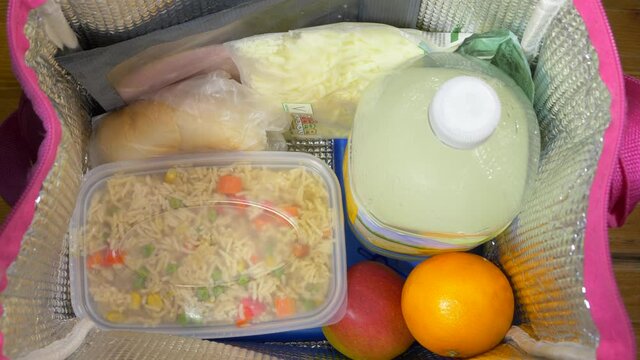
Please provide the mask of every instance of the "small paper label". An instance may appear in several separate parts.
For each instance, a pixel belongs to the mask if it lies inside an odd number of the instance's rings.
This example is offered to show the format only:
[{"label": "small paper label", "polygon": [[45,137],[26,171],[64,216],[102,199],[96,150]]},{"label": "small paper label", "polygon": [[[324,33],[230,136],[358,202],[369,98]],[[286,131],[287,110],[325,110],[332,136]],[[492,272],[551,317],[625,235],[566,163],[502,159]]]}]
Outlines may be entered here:
[{"label": "small paper label", "polygon": [[312,115],[313,114],[313,110],[311,104],[299,103],[283,103],[282,106],[283,104],[284,111],[293,114],[308,114]]},{"label": "small paper label", "polygon": [[292,118],[291,129],[293,134],[300,135],[316,135],[317,133],[316,125],[317,123],[310,114],[301,114],[291,113]]}]

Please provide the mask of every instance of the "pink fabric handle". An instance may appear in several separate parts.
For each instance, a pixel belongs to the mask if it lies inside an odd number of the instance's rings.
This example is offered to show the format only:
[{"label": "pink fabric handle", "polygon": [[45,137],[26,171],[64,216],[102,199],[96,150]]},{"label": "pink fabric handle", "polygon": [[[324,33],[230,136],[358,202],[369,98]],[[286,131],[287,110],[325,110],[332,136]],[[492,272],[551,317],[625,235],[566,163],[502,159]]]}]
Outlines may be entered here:
[{"label": "pink fabric handle", "polygon": [[619,152],[618,159],[612,180],[610,199],[609,219],[608,220],[609,226],[614,227],[622,226],[628,216],[640,200],[640,80],[629,76],[625,76],[625,81],[627,104],[627,120]]},{"label": "pink fabric handle", "polygon": [[34,112],[30,101],[23,96],[20,102],[19,108],[0,125],[0,169],[3,174],[0,178],[0,196],[11,206],[16,204],[25,189],[32,166],[37,160],[38,150],[45,134],[41,121]]}]

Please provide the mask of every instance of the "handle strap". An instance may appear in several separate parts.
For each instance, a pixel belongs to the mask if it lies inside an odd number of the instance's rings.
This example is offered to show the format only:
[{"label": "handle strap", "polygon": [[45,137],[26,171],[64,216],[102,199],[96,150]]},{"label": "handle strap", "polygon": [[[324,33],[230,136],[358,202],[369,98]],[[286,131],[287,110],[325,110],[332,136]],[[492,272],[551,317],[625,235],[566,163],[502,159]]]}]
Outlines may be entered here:
[{"label": "handle strap", "polygon": [[610,195],[609,226],[614,227],[621,226],[640,200],[640,80],[629,76],[625,76],[625,83],[627,103],[627,120],[619,152],[617,165],[613,175]]},{"label": "handle strap", "polygon": [[29,100],[23,95],[17,110],[0,124],[0,196],[12,207],[18,200],[25,189],[32,166],[37,160],[39,146],[44,138],[45,132],[41,122],[35,113]]}]

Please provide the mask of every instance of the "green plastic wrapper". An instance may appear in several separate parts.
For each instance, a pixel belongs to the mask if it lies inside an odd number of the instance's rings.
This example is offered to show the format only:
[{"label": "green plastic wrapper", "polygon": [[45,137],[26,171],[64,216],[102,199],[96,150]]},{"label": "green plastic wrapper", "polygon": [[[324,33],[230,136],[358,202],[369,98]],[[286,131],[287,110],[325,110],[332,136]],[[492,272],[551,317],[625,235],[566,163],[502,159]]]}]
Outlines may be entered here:
[{"label": "green plastic wrapper", "polygon": [[507,30],[496,30],[479,34],[475,34],[465,39],[456,52],[485,60],[489,62],[503,71],[510,76],[523,91],[532,102],[535,90],[530,67],[523,50],[516,35]]}]

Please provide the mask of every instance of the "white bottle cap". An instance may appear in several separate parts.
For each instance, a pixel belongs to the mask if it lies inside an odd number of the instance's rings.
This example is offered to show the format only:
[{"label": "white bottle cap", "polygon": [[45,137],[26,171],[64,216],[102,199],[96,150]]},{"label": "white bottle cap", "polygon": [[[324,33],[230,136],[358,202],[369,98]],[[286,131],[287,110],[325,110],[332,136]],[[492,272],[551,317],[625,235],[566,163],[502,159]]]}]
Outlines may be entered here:
[{"label": "white bottle cap", "polygon": [[442,84],[433,98],[429,107],[429,119],[431,127],[436,136],[445,144],[458,149],[471,149],[483,143],[494,131],[499,123],[501,115],[501,105],[498,95],[492,87],[480,78],[469,76],[460,76],[451,79]]}]

